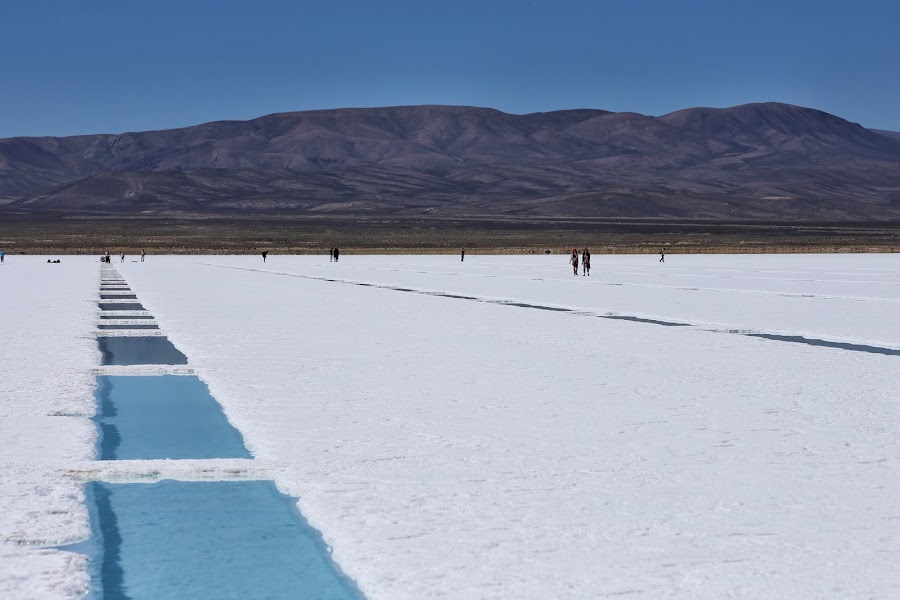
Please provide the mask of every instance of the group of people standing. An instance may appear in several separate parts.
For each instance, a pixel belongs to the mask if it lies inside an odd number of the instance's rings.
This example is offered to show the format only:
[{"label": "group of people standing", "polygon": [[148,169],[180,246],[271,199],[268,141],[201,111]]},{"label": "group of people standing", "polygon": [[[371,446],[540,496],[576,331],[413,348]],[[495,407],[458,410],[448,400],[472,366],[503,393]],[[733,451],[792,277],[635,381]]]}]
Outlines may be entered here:
[{"label": "group of people standing", "polygon": [[[584,248],[581,252],[580,260],[582,267],[582,276],[590,276],[590,261],[591,255],[588,248]],[[573,274],[577,276],[578,274],[579,260],[579,252],[577,248],[573,248],[569,261],[573,269]],[[664,248],[660,250],[660,258],[659,262],[665,262],[665,250]]]},{"label": "group of people standing", "polygon": [[330,249],[330,262],[338,262],[340,254],[340,250],[336,247]]},{"label": "group of people standing", "polygon": [[[111,256],[109,252],[107,252],[109,251],[105,252],[103,256],[101,256],[101,262],[107,263],[111,263]],[[123,252],[120,256],[120,262],[124,263],[125,261],[125,255]]]},{"label": "group of people standing", "polygon": [[[590,259],[591,255],[588,248],[584,248],[581,253],[582,276],[590,276]],[[573,273],[576,277],[578,274],[579,260],[579,253],[577,248],[573,248],[569,263],[573,266]]]},{"label": "group of people standing", "polygon": [[[107,250],[101,257],[101,262],[106,263],[111,263],[111,258],[110,254]],[[145,262],[145,257],[146,255],[145,250],[142,249],[140,255],[140,262]],[[125,257],[126,257],[125,253],[120,253],[120,262],[123,263],[125,262]]]}]

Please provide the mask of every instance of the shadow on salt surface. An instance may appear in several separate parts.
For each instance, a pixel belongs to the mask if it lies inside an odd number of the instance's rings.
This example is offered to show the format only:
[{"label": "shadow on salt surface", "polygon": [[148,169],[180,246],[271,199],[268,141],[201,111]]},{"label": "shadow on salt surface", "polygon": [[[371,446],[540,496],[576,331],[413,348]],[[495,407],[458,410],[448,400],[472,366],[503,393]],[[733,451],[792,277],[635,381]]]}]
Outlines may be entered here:
[{"label": "shadow on salt surface", "polygon": [[105,366],[110,365],[182,365],[187,364],[187,357],[178,350],[174,346],[166,337],[97,337],[98,342],[102,355],[101,364]]},{"label": "shadow on salt surface", "polygon": [[100,460],[210,459],[219,458],[252,458],[239,431],[231,425],[204,383],[195,376],[160,375],[156,376],[98,376],[95,394],[99,411],[94,418],[100,429],[98,452]]},{"label": "shadow on salt surface", "polygon": [[319,532],[311,527],[297,509],[294,499],[280,493],[271,481],[221,482],[180,482],[167,480],[152,484],[119,484],[95,482],[87,485],[88,497],[93,499],[92,524],[97,539],[92,564],[93,589],[96,596],[105,600],[183,599],[312,598],[327,600],[362,599],[362,595],[352,580],[345,576],[334,562]]},{"label": "shadow on salt surface", "polygon": [[756,333],[742,333],[749,337],[763,338],[769,340],[803,344],[853,351],[894,356],[900,356],[900,350],[862,344],[857,344],[840,342],[796,336]]}]

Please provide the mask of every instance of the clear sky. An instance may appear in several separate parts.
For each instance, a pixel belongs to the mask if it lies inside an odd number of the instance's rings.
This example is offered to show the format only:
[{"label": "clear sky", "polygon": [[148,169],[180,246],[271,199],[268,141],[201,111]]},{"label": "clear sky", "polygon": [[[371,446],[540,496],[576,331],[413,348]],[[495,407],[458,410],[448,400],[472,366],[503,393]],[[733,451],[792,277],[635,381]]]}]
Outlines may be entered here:
[{"label": "clear sky", "polygon": [[692,106],[726,106],[759,101],[780,101],[822,109],[869,127],[900,130],[900,1],[896,0],[592,0],[255,0],[0,0],[0,137],[132,131],[177,127],[222,119],[247,119],[275,112],[321,108],[424,104],[459,104],[492,107],[515,113],[586,107],[657,115]]}]

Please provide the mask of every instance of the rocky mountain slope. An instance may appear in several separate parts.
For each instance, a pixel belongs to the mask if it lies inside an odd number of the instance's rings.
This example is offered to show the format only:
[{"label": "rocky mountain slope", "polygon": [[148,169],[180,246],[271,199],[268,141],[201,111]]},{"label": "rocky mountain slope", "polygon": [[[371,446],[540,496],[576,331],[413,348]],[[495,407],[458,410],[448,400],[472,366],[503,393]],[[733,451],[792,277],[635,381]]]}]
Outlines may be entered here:
[{"label": "rocky mountain slope", "polygon": [[515,115],[484,108],[437,106],[343,109],[275,114],[248,121],[216,122],[174,130],[65,137],[0,139],[0,201],[17,210],[158,214],[200,213],[401,215],[405,214],[566,216],[817,220],[900,219],[900,140],[897,133],[873,131],[821,111],[768,102],[723,109],[693,108],[658,117],[593,110],[575,110]]}]

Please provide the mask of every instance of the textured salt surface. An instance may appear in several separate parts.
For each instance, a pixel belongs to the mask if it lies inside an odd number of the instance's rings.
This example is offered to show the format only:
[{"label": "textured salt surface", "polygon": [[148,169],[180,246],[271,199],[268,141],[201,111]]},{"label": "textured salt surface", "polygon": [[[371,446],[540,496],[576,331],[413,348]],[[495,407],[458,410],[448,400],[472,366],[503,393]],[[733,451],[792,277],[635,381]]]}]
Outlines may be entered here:
[{"label": "textured salt surface", "polygon": [[[595,256],[594,277],[574,279],[564,257],[475,257],[463,264],[451,257],[353,256],[335,266],[320,257],[272,256],[265,267],[257,257],[167,257],[121,268],[240,430],[262,476],[272,475],[322,534],[344,569],[373,600],[435,598],[590,598],[620,595],[654,598],[900,598],[900,541],[896,356],[717,333],[731,330],[785,335],[890,349],[900,347],[900,267],[897,256],[676,256],[663,266],[650,256]],[[83,270],[77,257],[47,275],[27,268],[27,256],[0,273],[0,285],[16,290],[16,301],[0,311],[4,342],[17,350],[5,355],[0,380],[0,473],[0,597],[17,597],[26,588],[41,598],[74,598],[85,566],[76,556],[36,545],[79,539],[85,509],[75,473],[130,480],[157,473],[190,474],[183,461],[88,462],[94,449],[93,380],[83,381],[100,359],[91,335],[96,325],[96,264]],[[616,315],[697,325],[693,327],[662,327],[589,315]],[[521,310],[499,305],[507,301],[572,308],[573,313]],[[209,460],[203,476],[223,476],[237,467],[234,460]],[[442,293],[479,299],[468,303],[440,297]],[[105,367],[122,372],[155,367]],[[391,285],[423,293],[395,293]]]},{"label": "textured salt surface", "polygon": [[[301,509],[334,549],[337,560],[371,598],[588,598],[627,594],[652,598],[825,597],[841,592],[890,598],[899,591],[896,498],[900,493],[896,465],[896,357],[857,352],[833,351],[705,330],[746,327],[849,340],[900,340],[895,311],[897,257],[703,257],[682,257],[664,266],[647,257],[603,257],[591,280],[573,278],[556,257],[482,257],[462,265],[442,257],[354,257],[336,267],[316,257],[277,257],[267,266],[242,256],[160,260],[147,269],[129,269],[129,278],[204,378],[259,460],[285,465],[274,474],[281,490],[299,497]],[[698,327],[662,326],[586,315],[625,315]],[[572,308],[572,313],[513,309],[503,302]],[[243,298],[255,298],[260,310],[242,312]],[[441,293],[474,297],[472,303],[439,297]]]}]

